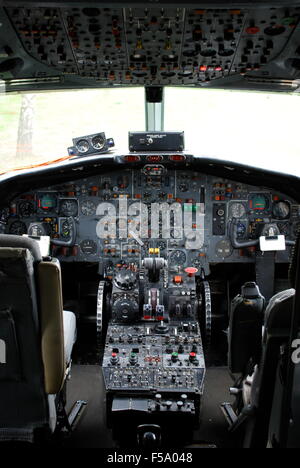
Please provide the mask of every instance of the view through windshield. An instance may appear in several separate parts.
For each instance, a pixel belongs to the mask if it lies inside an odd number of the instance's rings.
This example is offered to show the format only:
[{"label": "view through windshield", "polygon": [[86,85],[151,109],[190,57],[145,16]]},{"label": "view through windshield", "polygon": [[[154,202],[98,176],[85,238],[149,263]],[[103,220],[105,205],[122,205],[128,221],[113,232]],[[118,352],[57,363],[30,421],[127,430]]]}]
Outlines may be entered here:
[{"label": "view through windshield", "polygon": [[[186,150],[198,156],[209,157],[242,163],[263,168],[300,175],[300,164],[299,160],[300,148],[298,111],[300,98],[297,94],[285,94],[180,88],[165,88],[165,131],[185,131]],[[128,131],[141,131],[145,129],[145,105],[144,88],[140,88],[128,88],[72,91],[58,91],[18,94],[0,94],[0,172],[59,159],[67,156],[67,148],[72,145],[72,138],[104,131],[107,137],[115,138],[116,151],[124,152],[128,151]]]}]

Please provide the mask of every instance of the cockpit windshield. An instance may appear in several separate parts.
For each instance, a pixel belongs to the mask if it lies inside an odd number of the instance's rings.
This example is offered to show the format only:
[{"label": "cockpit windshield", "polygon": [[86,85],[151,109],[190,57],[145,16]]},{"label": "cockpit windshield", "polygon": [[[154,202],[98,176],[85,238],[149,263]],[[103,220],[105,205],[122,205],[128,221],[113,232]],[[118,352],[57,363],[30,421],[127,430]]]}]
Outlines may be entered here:
[{"label": "cockpit windshield", "polygon": [[[162,131],[184,131],[186,150],[194,155],[242,163],[248,165],[290,174],[300,175],[300,141],[298,137],[298,117],[299,95],[291,93],[275,93],[206,89],[165,87],[162,109]],[[67,156],[67,149],[74,137],[104,131],[108,137],[114,138],[117,151],[128,151],[128,134],[130,130],[141,131],[146,129],[145,106],[145,92],[143,87],[115,88],[54,91],[31,93],[0,93],[0,173],[16,169],[54,161]]]}]

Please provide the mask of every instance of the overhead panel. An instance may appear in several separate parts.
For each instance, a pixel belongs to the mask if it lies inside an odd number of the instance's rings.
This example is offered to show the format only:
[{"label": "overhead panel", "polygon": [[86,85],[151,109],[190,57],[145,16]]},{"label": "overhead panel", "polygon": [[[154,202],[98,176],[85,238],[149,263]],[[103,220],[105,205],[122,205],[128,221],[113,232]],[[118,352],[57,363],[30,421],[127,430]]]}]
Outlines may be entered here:
[{"label": "overhead panel", "polygon": [[[46,74],[48,69],[66,77],[75,76],[99,85],[203,85],[237,76],[271,76],[276,78],[295,79],[300,77],[300,31],[299,26],[300,8],[229,9],[205,9],[165,8],[107,8],[87,7],[79,8],[13,7],[5,10],[11,26],[17,34],[21,45],[29,56],[28,60],[35,59],[35,76]],[[4,59],[9,60],[11,55],[15,58],[17,51],[1,37],[3,49],[11,52]],[[18,78],[22,73],[22,66],[12,70]],[[1,72],[1,60],[0,56],[0,78],[6,78]],[[39,69],[38,64],[42,64],[48,68]],[[33,77],[32,72],[28,72],[27,78]],[[286,66],[282,70],[282,57]],[[2,70],[7,71],[7,67],[2,65]]]}]

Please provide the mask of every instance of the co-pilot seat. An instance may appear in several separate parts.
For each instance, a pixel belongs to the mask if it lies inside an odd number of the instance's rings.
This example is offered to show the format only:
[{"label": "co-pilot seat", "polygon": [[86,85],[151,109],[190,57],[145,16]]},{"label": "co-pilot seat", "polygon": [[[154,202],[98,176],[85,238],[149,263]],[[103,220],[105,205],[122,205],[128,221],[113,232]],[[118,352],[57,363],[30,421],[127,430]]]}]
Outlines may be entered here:
[{"label": "co-pilot seat", "polygon": [[[262,307],[257,308],[257,300],[251,305],[250,302],[248,307],[252,308],[252,319],[255,324],[255,340],[251,334],[251,327],[249,336],[245,340],[245,334],[251,313],[245,317],[244,326],[237,326],[235,318],[237,316],[235,306],[245,305],[248,299],[244,297],[243,302],[240,295],[234,300],[232,306],[229,333],[229,368],[232,373],[238,373],[242,376],[238,395],[242,396],[241,402],[243,409],[233,427],[241,426],[246,426],[246,434],[244,442],[245,447],[266,447],[268,440],[269,428],[273,405],[278,372],[282,359],[282,351],[287,344],[290,336],[292,316],[295,293],[297,261],[300,238],[298,237],[290,268],[290,277],[291,289],[279,293],[271,299],[265,311],[263,316],[257,313],[258,308],[263,311]],[[262,339],[258,340],[257,330],[262,330],[261,335]],[[252,373],[248,374],[252,367]]]},{"label": "co-pilot seat", "polygon": [[0,441],[34,442],[50,435],[55,431],[58,419],[64,414],[65,392],[65,384],[71,362],[71,355],[76,336],[76,321],[74,313],[63,311],[60,263],[54,259],[42,259],[39,247],[36,241],[20,236],[0,235],[0,437]]}]

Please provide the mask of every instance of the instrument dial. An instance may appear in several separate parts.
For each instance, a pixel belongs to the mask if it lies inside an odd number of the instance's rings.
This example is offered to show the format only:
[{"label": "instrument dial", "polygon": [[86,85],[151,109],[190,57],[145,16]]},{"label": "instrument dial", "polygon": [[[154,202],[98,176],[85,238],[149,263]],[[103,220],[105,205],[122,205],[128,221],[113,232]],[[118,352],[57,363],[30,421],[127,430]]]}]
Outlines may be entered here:
[{"label": "instrument dial", "polygon": [[28,235],[35,237],[39,237],[47,235],[45,228],[42,223],[31,223],[28,229]]},{"label": "instrument dial", "polygon": [[182,266],[186,263],[187,259],[186,253],[184,251],[178,250],[176,250],[171,253],[169,258],[171,267],[172,266]]},{"label": "instrument dial", "polygon": [[245,216],[246,212],[246,211],[245,207],[243,203],[234,203],[230,205],[230,217],[233,218],[241,218]]},{"label": "instrument dial", "polygon": [[61,201],[60,208],[60,214],[63,216],[69,217],[70,216],[74,217],[78,215],[78,207],[77,200],[73,199],[68,200],[68,199]]},{"label": "instrument dial", "polygon": [[226,258],[232,255],[233,250],[230,242],[226,240],[222,240],[216,244],[216,255],[220,258]]},{"label": "instrument dial", "polygon": [[15,221],[10,225],[9,232],[10,234],[17,235],[22,235],[27,233],[27,229],[26,224],[21,221]]},{"label": "instrument dial", "polygon": [[19,204],[19,215],[26,218],[31,216],[34,212],[34,206],[32,202],[28,201],[24,201]]},{"label": "instrument dial", "polygon": [[85,239],[87,240],[83,240],[80,244],[80,247],[82,252],[87,255],[92,255],[97,253],[97,245],[93,240]]},{"label": "instrument dial", "polygon": [[88,141],[83,139],[79,141],[76,146],[77,150],[81,153],[86,153],[88,152],[90,147]]},{"label": "instrument dial", "polygon": [[95,215],[96,211],[96,207],[94,203],[90,200],[87,200],[83,202],[81,206],[81,213],[85,216],[91,216]]},{"label": "instrument dial", "polygon": [[63,222],[61,226],[61,236],[64,238],[69,238],[71,235],[71,228],[69,223],[67,220]]},{"label": "instrument dial", "polygon": [[279,219],[286,219],[289,217],[290,213],[290,205],[288,202],[284,201],[279,201],[273,204],[273,214],[274,218]]},{"label": "instrument dial", "polygon": [[100,135],[96,135],[92,140],[92,145],[94,149],[98,150],[98,151],[103,149],[105,145],[105,139]]}]

